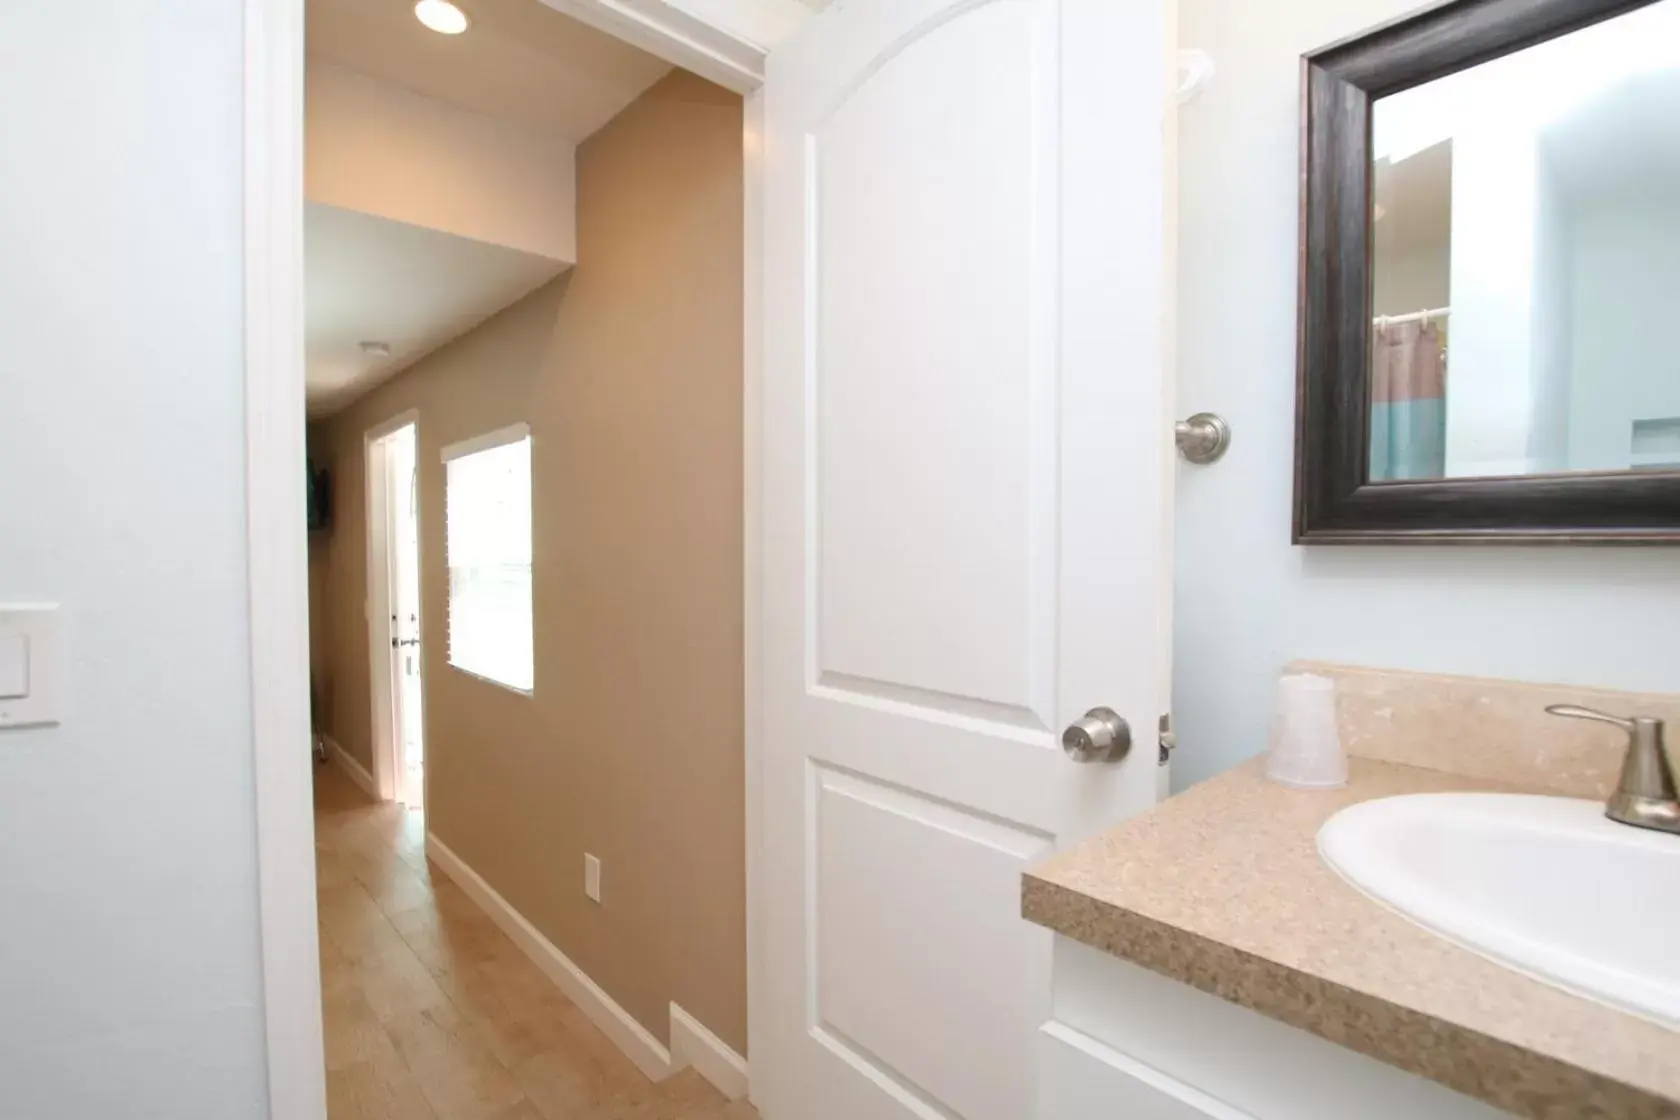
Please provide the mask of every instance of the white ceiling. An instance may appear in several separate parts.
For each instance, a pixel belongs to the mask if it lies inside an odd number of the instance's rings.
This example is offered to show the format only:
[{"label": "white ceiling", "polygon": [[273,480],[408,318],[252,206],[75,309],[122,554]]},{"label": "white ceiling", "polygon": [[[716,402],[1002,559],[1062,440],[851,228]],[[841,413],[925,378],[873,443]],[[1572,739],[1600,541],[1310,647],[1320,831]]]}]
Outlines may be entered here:
[{"label": "white ceiling", "polygon": [[[554,278],[566,267],[560,261],[357,212],[310,202],[305,211],[306,387],[311,416],[330,412]],[[370,356],[359,351],[361,341],[383,341],[391,347],[387,357]]]},{"label": "white ceiling", "polygon": [[547,7],[539,0],[458,0],[473,23],[465,34],[447,37],[426,29],[414,18],[412,0],[307,0],[307,47],[310,54],[471,110],[579,141],[598,129],[672,68],[668,63]]},{"label": "white ceiling", "polygon": [[[413,15],[413,0],[307,0],[309,57],[335,63],[439,100],[575,143],[596,131],[672,68],[664,61],[562,14],[536,0],[459,0],[473,23],[463,36],[442,36],[423,27]],[[331,412],[559,274],[562,262],[357,212],[311,203],[306,214],[307,389],[311,416]],[[392,351],[385,357],[368,356],[357,348],[363,340],[386,342]]]},{"label": "white ceiling", "polygon": [[1672,199],[1680,195],[1680,68],[1631,75],[1607,89],[1540,134],[1541,151],[1554,181],[1578,202],[1639,198]]}]

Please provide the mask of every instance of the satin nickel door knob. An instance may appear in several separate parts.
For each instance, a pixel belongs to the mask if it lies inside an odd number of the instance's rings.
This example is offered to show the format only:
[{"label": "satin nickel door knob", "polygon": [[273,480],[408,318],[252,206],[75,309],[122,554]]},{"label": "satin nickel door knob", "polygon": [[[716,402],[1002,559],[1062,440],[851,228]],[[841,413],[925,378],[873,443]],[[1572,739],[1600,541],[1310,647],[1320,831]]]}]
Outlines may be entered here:
[{"label": "satin nickel door knob", "polygon": [[1231,433],[1228,423],[1219,415],[1203,411],[1175,424],[1175,441],[1179,451],[1186,460],[1194,464],[1205,465],[1216,461],[1222,457],[1230,445]]},{"label": "satin nickel door knob", "polygon": [[1067,755],[1076,762],[1117,762],[1126,756],[1131,746],[1131,731],[1126,720],[1110,708],[1098,707],[1092,709],[1066,729],[1062,737],[1062,745]]}]

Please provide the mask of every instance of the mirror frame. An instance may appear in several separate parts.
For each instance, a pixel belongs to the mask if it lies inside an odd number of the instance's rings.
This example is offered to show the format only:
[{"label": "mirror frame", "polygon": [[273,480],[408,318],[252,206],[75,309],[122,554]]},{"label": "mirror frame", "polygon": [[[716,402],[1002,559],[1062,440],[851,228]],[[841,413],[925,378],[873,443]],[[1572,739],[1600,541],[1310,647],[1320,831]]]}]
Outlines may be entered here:
[{"label": "mirror frame", "polygon": [[1372,104],[1378,99],[1651,4],[1658,0],[1455,0],[1302,56],[1302,97],[1296,446],[1293,541],[1298,544],[1458,543],[1680,543],[1680,469],[1369,482],[1372,222]]}]

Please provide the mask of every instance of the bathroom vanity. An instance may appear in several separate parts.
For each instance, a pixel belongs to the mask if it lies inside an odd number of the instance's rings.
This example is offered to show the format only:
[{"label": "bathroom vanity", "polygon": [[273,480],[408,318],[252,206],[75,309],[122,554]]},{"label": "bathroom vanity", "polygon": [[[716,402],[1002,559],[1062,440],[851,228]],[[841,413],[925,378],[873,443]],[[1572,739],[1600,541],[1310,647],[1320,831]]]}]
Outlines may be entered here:
[{"label": "bathroom vanity", "polygon": [[[1622,747],[1616,736],[1544,716],[1543,706],[1572,698],[1671,717],[1680,713],[1674,700],[1495,682],[1313,666],[1339,680],[1344,738],[1352,752],[1349,785],[1336,791],[1295,791],[1267,781],[1254,763],[1214,778],[1029,872],[1023,883],[1023,915],[1055,932],[1053,1011],[1038,1036],[1039,1120],[1347,1120],[1468,1120],[1513,1114],[1543,1120],[1646,1120],[1680,1116],[1680,1030],[1522,974],[1424,929],[1345,882],[1318,853],[1319,829],[1346,806],[1385,798],[1456,791],[1531,792],[1600,799],[1614,786]],[[1527,877],[1548,875],[1513,851],[1511,865]]]},{"label": "bathroom vanity", "polygon": [[[1661,728],[1680,729],[1676,698],[1312,666],[1338,682],[1335,722],[1352,761],[1346,788],[1305,792],[1268,783],[1256,764],[1223,773],[1026,873],[1022,914],[1054,932],[1052,1007],[1036,1038],[1038,1120],[1462,1120],[1512,1114],[1537,1120],[1680,1119],[1680,798]],[[1680,395],[1670,326],[1680,302],[1680,0],[1449,0],[1308,53],[1301,59],[1300,226],[1293,540],[1300,545],[1680,543]],[[1527,642],[1526,612],[1553,609],[1535,598],[1496,636],[1470,624],[1432,638],[1461,664],[1480,642]],[[1406,572],[1398,560],[1364,566],[1319,555],[1300,567],[1332,577]],[[1351,609],[1341,627],[1373,625]],[[1620,730],[1555,717],[1607,720]]]}]

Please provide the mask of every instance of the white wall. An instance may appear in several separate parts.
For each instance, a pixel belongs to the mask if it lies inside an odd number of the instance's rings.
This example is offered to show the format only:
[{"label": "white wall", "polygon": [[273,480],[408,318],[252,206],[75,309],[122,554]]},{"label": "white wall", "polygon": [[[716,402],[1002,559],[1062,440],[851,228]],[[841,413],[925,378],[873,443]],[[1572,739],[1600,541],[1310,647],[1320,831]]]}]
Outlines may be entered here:
[{"label": "white wall", "polygon": [[1536,164],[1535,222],[1530,335],[1532,377],[1531,428],[1529,435],[1529,458],[1532,469],[1538,473],[1561,471],[1569,467],[1568,442],[1571,391],[1574,267],[1566,197],[1543,156]]},{"label": "white wall", "polygon": [[1288,5],[1225,0],[1181,0],[1181,45],[1209,50],[1219,69],[1212,83],[1181,110],[1179,350],[1181,410],[1216,409],[1232,422],[1235,440],[1226,458],[1212,467],[1179,469],[1174,706],[1183,745],[1175,764],[1177,786],[1205,777],[1263,749],[1275,675],[1287,658],[1308,656],[1397,667],[1680,692],[1673,620],[1680,619],[1680,554],[1672,549],[1460,547],[1456,548],[1294,547],[1289,542],[1293,442],[1299,54],[1415,8],[1415,0],[1293,0]]},{"label": "white wall", "polygon": [[58,729],[0,731],[0,1118],[240,1120],[267,1116],[260,998],[243,513],[241,5],[218,0],[139,4],[124,0],[8,5],[0,57],[0,233],[0,599],[62,601],[71,660],[66,721]]},{"label": "white wall", "polygon": [[1450,351],[1446,395],[1446,473],[1450,476],[1479,476],[1530,473],[1529,445],[1534,398],[1532,363],[1533,285],[1539,173],[1535,130],[1522,121],[1506,122],[1482,114],[1453,135]]},{"label": "white wall", "polygon": [[1680,418],[1680,354],[1677,350],[1674,322],[1680,303],[1680,202],[1663,190],[1644,200],[1605,199],[1572,217],[1576,279],[1573,324],[1573,388],[1570,407],[1569,464],[1573,469],[1623,469],[1630,465],[1630,431],[1635,420]]},{"label": "white wall", "polygon": [[315,61],[307,69],[306,194],[309,201],[364,212],[570,263],[577,262],[575,147],[563,138],[526,130],[502,120],[467,111],[340,66]]}]

